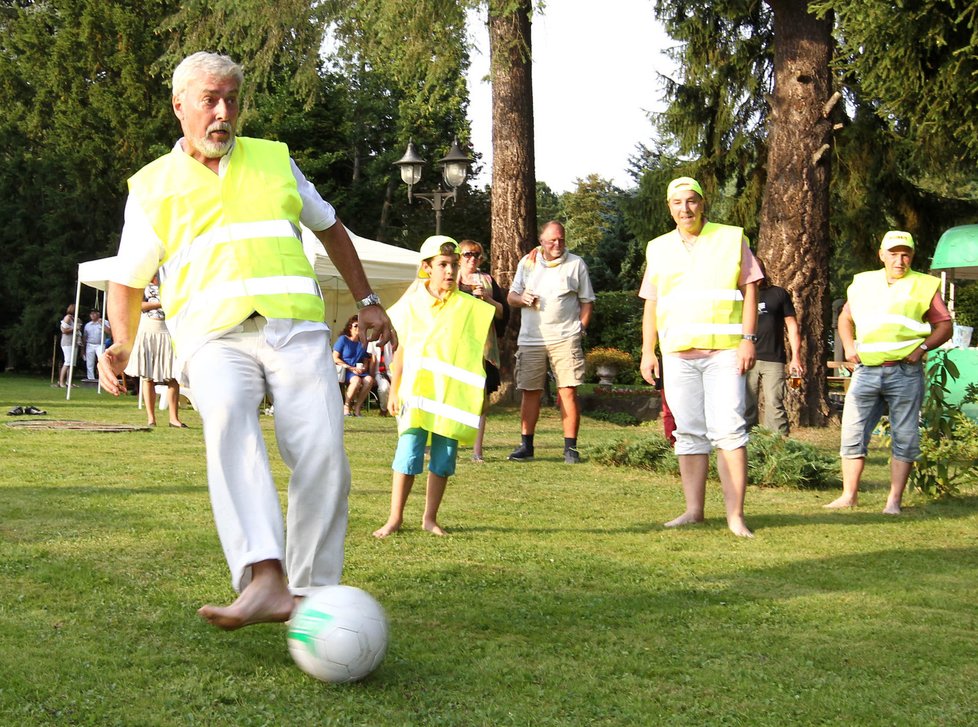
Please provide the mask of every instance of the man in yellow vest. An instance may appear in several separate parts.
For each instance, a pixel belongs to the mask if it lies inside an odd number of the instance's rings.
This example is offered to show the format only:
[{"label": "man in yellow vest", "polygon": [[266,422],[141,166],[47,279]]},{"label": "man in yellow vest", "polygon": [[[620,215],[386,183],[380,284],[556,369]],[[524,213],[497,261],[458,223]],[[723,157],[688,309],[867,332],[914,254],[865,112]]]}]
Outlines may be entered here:
[{"label": "man in yellow vest", "polygon": [[919,415],[924,393],[924,361],[928,351],[945,343],[952,335],[953,327],[950,314],[940,295],[940,282],[938,278],[913,271],[914,241],[909,232],[889,231],[883,237],[879,253],[884,269],[856,275],[848,289],[847,302],[839,315],[838,330],[847,362],[854,366],[852,381],[846,394],[843,413],[840,452],[843,480],[843,495],[824,507],[835,509],[856,506],[869,439],[887,404],[891,438],[890,490],[883,514],[900,515],[902,498],[913,464],[919,456]]},{"label": "man in yellow vest", "polygon": [[741,228],[706,221],[703,189],[695,179],[681,176],[668,184],[666,202],[677,227],[647,244],[647,269],[639,294],[644,300],[641,372],[647,383],[654,384],[660,373],[655,351],[657,343],[663,353],[664,386],[676,424],[675,437],[686,507],[682,515],[664,524],[668,528],[703,522],[706,484],[711,449],[716,447],[728,527],[738,537],[753,537],[744,520],[743,510],[747,479],[747,431],[745,417],[746,373],[755,363],[758,282],[763,276]]},{"label": "man in yellow vest", "polygon": [[[340,579],[351,476],[342,441],[343,417],[320,290],[301,243],[300,222],[316,232],[358,303],[361,328],[383,343],[396,338],[389,321],[369,285],[350,238],[331,207],[297,169],[284,144],[236,136],[242,69],[227,56],[203,52],[186,57],[174,70],[172,105],[184,133],[171,152],[142,168],[130,180],[117,269],[108,288],[108,307],[116,341],[99,362],[101,384],[109,393],[120,394],[117,378],[129,359],[139,320],[143,289],[159,268],[160,295],[182,385],[189,386],[203,422],[209,489],[217,528],[238,597],[227,607],[204,605],[197,613],[220,629],[289,620],[297,599]],[[289,485],[288,541],[258,417],[259,405],[267,394],[274,401],[277,447],[292,473]]]},{"label": "man in yellow vest", "polygon": [[388,537],[402,527],[404,508],[416,476],[423,471],[426,444],[430,449],[429,468],[422,528],[435,535],[446,535],[436,518],[449,478],[455,472],[458,444],[473,444],[479,430],[485,391],[484,355],[490,326],[495,316],[495,307],[457,289],[459,246],[453,238],[437,234],[425,240],[420,250],[422,260],[417,281],[388,312],[399,333],[401,344],[390,363],[391,385],[388,401],[389,412],[398,418],[399,439],[392,466],[393,472],[390,514],[387,522],[372,534],[378,538]]}]

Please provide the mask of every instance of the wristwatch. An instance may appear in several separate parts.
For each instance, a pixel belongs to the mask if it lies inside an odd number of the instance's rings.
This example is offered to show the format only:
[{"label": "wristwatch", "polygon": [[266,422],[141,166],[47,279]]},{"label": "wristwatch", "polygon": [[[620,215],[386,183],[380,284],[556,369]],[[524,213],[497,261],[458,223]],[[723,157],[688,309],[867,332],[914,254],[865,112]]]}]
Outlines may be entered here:
[{"label": "wristwatch", "polygon": [[758,340],[758,336],[755,334],[742,334],[742,338],[743,340],[747,340],[756,343]]},{"label": "wristwatch", "polygon": [[381,301],[379,297],[376,293],[372,292],[370,294],[356,302],[357,310],[370,306],[376,305],[380,305]]},{"label": "wristwatch", "polygon": [[927,343],[922,342],[919,346],[919,347],[922,351],[926,352],[930,349],[929,348],[926,344]]}]

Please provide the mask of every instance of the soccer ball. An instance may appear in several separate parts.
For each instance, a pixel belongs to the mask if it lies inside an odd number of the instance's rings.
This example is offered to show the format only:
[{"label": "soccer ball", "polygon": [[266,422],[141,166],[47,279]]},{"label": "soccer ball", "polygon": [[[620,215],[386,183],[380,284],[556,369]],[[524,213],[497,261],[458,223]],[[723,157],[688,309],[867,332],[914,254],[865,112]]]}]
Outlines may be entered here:
[{"label": "soccer ball", "polygon": [[323,587],[302,600],[292,617],[287,636],[288,647],[295,662],[307,674],[326,682],[341,683],[362,679],[377,668],[385,656],[388,636],[387,620],[383,608],[371,595],[359,588],[341,585]]}]

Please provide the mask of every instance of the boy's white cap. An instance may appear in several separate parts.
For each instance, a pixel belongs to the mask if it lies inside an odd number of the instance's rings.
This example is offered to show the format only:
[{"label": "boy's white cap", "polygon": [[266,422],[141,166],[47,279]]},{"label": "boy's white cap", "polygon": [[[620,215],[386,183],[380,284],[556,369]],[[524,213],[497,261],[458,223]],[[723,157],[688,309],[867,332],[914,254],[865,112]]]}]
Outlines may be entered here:
[{"label": "boy's white cap", "polygon": [[[457,241],[450,237],[442,235],[435,235],[428,238],[423,242],[419,251],[422,261],[429,260],[437,255],[441,254],[441,247],[446,244],[453,245],[455,254],[459,254],[459,247]],[[423,268],[419,266],[418,277],[422,279],[429,278],[428,274],[424,272]]]}]

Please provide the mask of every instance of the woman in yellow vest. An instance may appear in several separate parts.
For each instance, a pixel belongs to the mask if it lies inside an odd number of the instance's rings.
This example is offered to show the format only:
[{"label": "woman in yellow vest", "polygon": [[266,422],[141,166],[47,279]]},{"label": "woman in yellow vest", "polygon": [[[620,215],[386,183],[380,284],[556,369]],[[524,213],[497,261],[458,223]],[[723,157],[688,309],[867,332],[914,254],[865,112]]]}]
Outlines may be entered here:
[{"label": "woman in yellow vest", "polygon": [[882,239],[879,255],[885,269],[857,274],[848,289],[847,302],[839,316],[838,329],[847,361],[855,367],[844,405],[840,451],[843,479],[843,495],[824,507],[835,509],[855,506],[869,440],[886,404],[888,408],[891,438],[890,491],[883,513],[897,516],[901,511],[902,496],[914,463],[920,454],[918,420],[924,393],[924,373],[922,363],[928,351],[945,343],[954,331],[950,314],[940,297],[938,278],[913,271],[914,240],[908,232],[890,231]]},{"label": "woman in yellow vest", "polygon": [[477,434],[482,410],[485,384],[484,354],[486,342],[495,311],[492,306],[456,289],[460,247],[454,239],[439,235],[427,238],[420,250],[422,260],[417,281],[388,312],[398,334],[399,346],[390,364],[391,386],[388,403],[388,411],[398,418],[399,441],[394,458],[390,516],[386,524],[373,533],[375,537],[384,538],[401,529],[405,505],[416,475],[423,471],[425,446],[430,445],[429,469],[422,528],[438,536],[446,534],[437,521],[437,514],[449,477],[455,473],[458,444],[472,444]]}]

